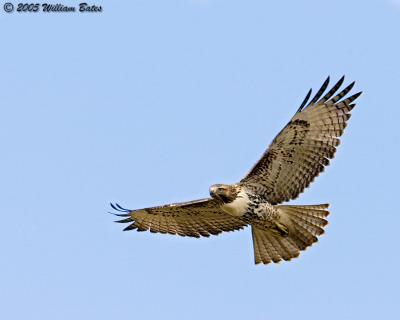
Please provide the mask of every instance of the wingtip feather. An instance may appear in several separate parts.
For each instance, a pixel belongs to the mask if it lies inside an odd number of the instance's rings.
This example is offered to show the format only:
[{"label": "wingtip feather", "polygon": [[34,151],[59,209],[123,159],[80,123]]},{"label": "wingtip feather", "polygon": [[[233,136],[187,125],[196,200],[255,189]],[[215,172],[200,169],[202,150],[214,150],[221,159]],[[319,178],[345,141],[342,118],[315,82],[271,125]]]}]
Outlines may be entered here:
[{"label": "wingtip feather", "polygon": [[110,206],[115,210],[121,212],[123,212],[128,213],[132,211],[129,209],[124,208],[117,203],[114,203],[116,204],[110,202]]},{"label": "wingtip feather", "polygon": [[312,89],[311,87],[307,94],[300,106],[297,110],[296,113],[301,112],[303,108],[304,108],[308,101],[312,93]]}]

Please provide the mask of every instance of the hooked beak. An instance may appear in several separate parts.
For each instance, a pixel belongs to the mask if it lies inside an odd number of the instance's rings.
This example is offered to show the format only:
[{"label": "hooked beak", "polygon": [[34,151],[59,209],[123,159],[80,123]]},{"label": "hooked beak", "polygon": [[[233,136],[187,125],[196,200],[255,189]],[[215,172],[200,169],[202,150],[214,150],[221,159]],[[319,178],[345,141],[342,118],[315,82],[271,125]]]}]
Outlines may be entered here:
[{"label": "hooked beak", "polygon": [[217,193],[218,189],[216,186],[211,186],[209,192],[210,192],[210,196],[214,198],[217,197]]},{"label": "hooked beak", "polygon": [[211,197],[224,203],[225,203],[229,202],[229,198],[228,196],[226,187],[219,185],[214,185],[210,187],[210,193]]}]

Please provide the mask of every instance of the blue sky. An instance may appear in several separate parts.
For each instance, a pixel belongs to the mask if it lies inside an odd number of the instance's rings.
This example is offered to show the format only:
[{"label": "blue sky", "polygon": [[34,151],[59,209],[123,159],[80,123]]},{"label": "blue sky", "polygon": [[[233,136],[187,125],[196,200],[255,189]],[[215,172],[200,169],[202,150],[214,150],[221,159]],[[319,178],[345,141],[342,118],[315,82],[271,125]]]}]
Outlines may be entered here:
[{"label": "blue sky", "polygon": [[[400,1],[253,1],[201,0],[137,1],[98,2],[104,8],[101,14],[5,13],[1,7],[0,93],[1,195],[0,245],[2,256],[0,268],[0,319],[7,319],[293,319],[370,319],[399,317],[398,307],[400,258],[397,250],[400,219],[398,204],[399,117],[400,55]],[[347,83],[356,80],[355,90],[364,90],[332,165],[293,203],[310,204],[329,202],[331,206],[330,224],[320,242],[291,262],[265,266],[254,266],[250,229],[204,239],[192,239],[146,233],[124,232],[108,212],[110,200],[132,209],[205,197],[211,184],[237,182],[256,161],[273,138],[294,113],[310,87],[318,89],[328,74],[334,81],[345,73]]]}]

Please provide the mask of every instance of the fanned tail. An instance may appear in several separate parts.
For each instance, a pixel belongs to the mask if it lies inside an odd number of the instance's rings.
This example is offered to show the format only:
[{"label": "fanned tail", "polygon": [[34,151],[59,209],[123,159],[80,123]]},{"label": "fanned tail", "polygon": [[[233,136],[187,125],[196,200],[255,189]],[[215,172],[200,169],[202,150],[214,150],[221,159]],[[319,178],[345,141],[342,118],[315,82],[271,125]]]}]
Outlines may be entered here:
[{"label": "fanned tail", "polygon": [[329,215],[328,204],[321,204],[319,205],[306,205],[302,206],[280,205],[276,206],[280,217],[279,221],[277,225],[288,230],[287,234],[283,235],[267,230],[258,228],[254,226],[252,228],[255,262],[256,264],[261,263],[267,264],[271,262],[277,263],[282,260],[287,261],[299,256],[300,252],[319,240],[316,238],[324,233],[324,228],[328,223],[325,218]]}]

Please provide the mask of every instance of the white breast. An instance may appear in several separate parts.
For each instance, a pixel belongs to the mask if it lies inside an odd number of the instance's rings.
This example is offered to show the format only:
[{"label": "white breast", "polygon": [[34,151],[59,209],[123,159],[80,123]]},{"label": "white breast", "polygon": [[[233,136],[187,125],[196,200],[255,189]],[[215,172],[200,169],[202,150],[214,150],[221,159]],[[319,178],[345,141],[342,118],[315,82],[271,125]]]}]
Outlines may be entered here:
[{"label": "white breast", "polygon": [[249,201],[249,199],[245,191],[241,190],[237,196],[235,200],[227,204],[225,204],[221,207],[223,211],[224,211],[229,214],[235,216],[241,216],[245,214],[247,210]]}]

